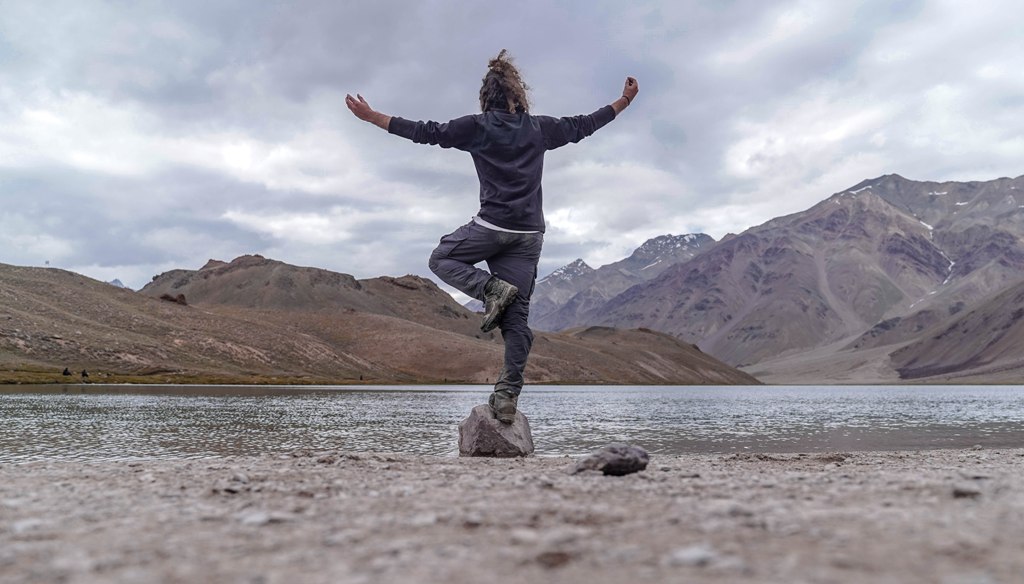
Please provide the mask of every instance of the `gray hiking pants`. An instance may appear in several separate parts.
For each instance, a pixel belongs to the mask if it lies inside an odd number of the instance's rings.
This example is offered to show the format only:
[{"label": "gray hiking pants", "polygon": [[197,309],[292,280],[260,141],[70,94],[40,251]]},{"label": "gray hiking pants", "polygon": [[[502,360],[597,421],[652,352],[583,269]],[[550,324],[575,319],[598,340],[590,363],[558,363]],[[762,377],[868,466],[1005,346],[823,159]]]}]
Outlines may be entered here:
[{"label": "gray hiking pants", "polygon": [[[493,230],[471,222],[442,237],[430,256],[429,267],[440,279],[473,298],[484,300],[484,287],[492,275],[517,286],[518,292],[516,298],[506,309],[500,319],[499,326],[505,345],[504,365],[494,389],[506,389],[518,396],[523,384],[523,373],[533,341],[533,335],[527,324],[530,298],[532,294],[537,273],[537,267],[543,243],[543,233],[511,233]],[[474,267],[478,262],[486,261],[490,272]]]}]

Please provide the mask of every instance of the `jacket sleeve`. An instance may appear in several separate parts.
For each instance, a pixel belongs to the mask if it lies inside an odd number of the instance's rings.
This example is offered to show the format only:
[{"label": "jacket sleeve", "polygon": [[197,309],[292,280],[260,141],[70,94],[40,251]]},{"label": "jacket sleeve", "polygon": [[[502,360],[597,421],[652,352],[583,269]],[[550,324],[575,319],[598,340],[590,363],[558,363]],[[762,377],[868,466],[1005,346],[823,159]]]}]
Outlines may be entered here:
[{"label": "jacket sleeve", "polygon": [[615,118],[616,114],[611,105],[603,107],[589,115],[581,115],[569,117],[555,118],[547,116],[538,116],[546,148],[552,150],[565,145],[570,142],[575,143],[592,134]]},{"label": "jacket sleeve", "polygon": [[476,123],[474,117],[470,115],[457,118],[446,123],[440,123],[432,121],[419,121],[415,122],[398,117],[392,117],[388,128],[388,132],[408,139],[416,143],[423,144],[437,145],[443,148],[454,148],[462,150],[469,150],[476,137]]}]

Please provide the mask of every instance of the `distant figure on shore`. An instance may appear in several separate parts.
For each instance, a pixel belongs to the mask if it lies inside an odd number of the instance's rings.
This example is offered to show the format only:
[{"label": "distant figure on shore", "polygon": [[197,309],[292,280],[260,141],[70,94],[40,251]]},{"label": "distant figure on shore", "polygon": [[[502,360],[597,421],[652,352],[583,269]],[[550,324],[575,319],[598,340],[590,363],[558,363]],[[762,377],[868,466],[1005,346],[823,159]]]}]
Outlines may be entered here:
[{"label": "distant figure on shore", "polygon": [[83,369],[81,373],[81,377],[83,381],[89,378],[89,374],[88,374],[87,370]]},{"label": "distant figure on shore", "polygon": [[[627,76],[621,97],[591,114],[558,118],[529,114],[528,87],[505,49],[490,61],[479,92],[480,114],[463,116],[445,123],[411,121],[374,111],[362,96],[346,95],[346,104],[356,117],[417,143],[458,149],[470,153],[480,181],[480,210],[471,221],[442,238],[430,257],[429,267],[441,280],[485,304],[482,331],[487,332],[499,326],[505,345],[504,365],[488,402],[499,420],[509,425],[514,420],[533,335],[527,324],[530,299],[534,287],[545,227],[541,182],[544,152],[582,140],[611,121],[630,104],[639,91],[636,79]],[[474,267],[486,260],[489,271]]]},{"label": "distant figure on shore", "polygon": [[63,371],[62,374],[64,376],[71,376],[72,374],[69,369],[69,368],[66,367]]}]

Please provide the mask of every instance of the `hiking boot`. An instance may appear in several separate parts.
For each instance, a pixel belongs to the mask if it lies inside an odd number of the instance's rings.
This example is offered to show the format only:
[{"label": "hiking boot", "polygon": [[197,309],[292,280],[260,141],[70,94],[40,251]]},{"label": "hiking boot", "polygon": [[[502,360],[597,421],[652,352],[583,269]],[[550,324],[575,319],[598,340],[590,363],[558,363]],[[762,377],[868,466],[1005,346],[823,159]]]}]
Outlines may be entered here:
[{"label": "hiking boot", "polygon": [[491,393],[489,400],[489,404],[496,417],[501,423],[510,424],[514,421],[517,410],[518,395],[513,394],[507,390],[497,390]]},{"label": "hiking boot", "polygon": [[517,287],[496,277],[491,277],[485,285],[484,296],[484,302],[485,306],[483,322],[480,329],[484,332],[489,332],[497,326],[503,312],[514,300],[518,291]]}]

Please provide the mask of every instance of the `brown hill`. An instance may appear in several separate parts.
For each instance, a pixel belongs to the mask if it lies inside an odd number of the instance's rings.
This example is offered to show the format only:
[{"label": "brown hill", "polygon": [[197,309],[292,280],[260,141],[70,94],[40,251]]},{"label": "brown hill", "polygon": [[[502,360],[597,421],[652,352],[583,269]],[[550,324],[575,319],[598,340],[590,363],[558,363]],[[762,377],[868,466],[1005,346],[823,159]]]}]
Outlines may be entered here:
[{"label": "brown hill", "polygon": [[[66,271],[0,265],[0,363],[9,369],[27,367],[86,369],[124,374],[155,374],[154,381],[196,376],[332,383],[359,382],[488,382],[501,365],[501,344],[492,336],[479,333],[477,319],[429,281],[414,277],[359,280],[344,275],[248,256],[227,264],[212,263],[195,272],[178,270],[156,277],[144,294],[121,289]],[[612,331],[607,334],[538,335],[528,377],[528,383],[757,383],[753,378],[709,358],[691,346],[668,337],[640,331]],[[187,305],[159,300],[161,295],[185,296]],[[394,316],[406,305],[411,319]]]},{"label": "brown hill", "polygon": [[393,317],[470,336],[481,336],[476,316],[468,312],[429,280],[410,275],[399,278],[387,277],[359,280],[350,275],[317,268],[295,266],[256,255],[238,257],[229,263],[211,259],[200,271],[174,270],[157,276],[139,292],[145,295],[156,297],[183,294],[189,304],[204,306],[230,306],[268,310],[364,313]]},{"label": "brown hill", "polygon": [[236,318],[153,298],[61,270],[0,265],[0,358],[6,366],[21,364],[94,371],[98,369],[118,373],[193,372],[238,375],[255,374],[300,376],[307,372],[328,378],[355,379],[366,371],[384,377],[386,370],[377,371],[362,359],[307,335],[296,335],[243,318]]}]

